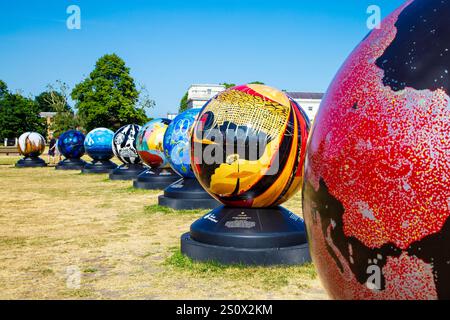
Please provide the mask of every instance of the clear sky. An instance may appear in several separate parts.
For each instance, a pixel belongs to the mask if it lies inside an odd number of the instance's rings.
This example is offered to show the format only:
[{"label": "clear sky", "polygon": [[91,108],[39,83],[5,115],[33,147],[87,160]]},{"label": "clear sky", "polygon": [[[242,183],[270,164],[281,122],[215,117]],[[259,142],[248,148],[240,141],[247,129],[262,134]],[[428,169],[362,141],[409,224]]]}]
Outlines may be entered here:
[{"label": "clear sky", "polygon": [[[4,80],[12,90],[21,90],[25,94],[37,95],[49,84],[61,79],[72,87],[89,74],[98,58],[107,53],[116,53],[124,59],[137,83],[145,85],[156,104],[156,108],[148,113],[152,116],[165,116],[168,111],[177,111],[179,101],[190,84],[230,82],[238,84],[254,81],[262,81],[271,86],[291,91],[325,91],[337,71],[347,56],[368,32],[366,25],[368,5],[376,4],[381,8],[383,17],[402,4],[404,0],[271,0],[197,0],[126,0],[121,1],[105,0],[49,0],[31,1],[19,0],[9,1],[3,0],[0,4],[0,79]],[[73,4],[81,8],[81,30],[69,30],[66,26],[66,8]]]}]

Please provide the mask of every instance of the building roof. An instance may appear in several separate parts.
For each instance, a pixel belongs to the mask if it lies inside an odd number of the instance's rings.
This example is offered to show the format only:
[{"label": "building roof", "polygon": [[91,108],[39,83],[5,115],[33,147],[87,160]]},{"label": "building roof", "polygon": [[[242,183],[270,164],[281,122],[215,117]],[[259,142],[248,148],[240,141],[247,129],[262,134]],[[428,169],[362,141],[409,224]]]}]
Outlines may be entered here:
[{"label": "building roof", "polygon": [[193,84],[188,88],[195,87],[216,87],[225,88],[225,86],[224,85],[216,84]]},{"label": "building roof", "polygon": [[287,92],[287,95],[294,99],[305,99],[318,100],[322,100],[324,96],[324,94],[322,93],[302,92]]}]

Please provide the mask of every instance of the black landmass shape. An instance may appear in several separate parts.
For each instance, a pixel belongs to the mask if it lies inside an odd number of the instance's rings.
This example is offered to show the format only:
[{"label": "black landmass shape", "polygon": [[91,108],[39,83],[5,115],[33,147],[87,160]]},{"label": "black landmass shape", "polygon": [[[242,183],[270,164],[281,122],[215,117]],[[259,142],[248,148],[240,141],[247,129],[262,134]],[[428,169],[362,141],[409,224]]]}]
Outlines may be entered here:
[{"label": "black landmass shape", "polygon": [[[343,228],[343,219],[344,209],[342,204],[334,197],[329,192],[328,188],[322,179],[317,193],[310,183],[306,183],[303,189],[303,201],[307,201],[314,202],[319,216],[313,217],[314,220],[320,219],[322,224],[322,232],[324,237],[327,237],[327,229],[333,219],[335,226],[331,232],[331,237],[334,244],[348,263],[349,266],[359,283],[365,285],[370,275],[367,272],[369,266],[374,265],[373,261],[377,260],[377,264],[381,269],[386,265],[388,256],[394,257],[398,257],[404,252],[393,244],[386,244],[378,249],[372,249],[366,246],[360,241],[353,237],[346,237]],[[433,265],[433,271],[434,281],[439,299],[450,299],[450,219],[448,219],[440,232],[429,236],[420,241],[413,243],[406,251],[409,256],[415,256],[427,263]],[[343,272],[343,266],[330,246],[326,243],[328,252],[335,261],[339,269]],[[382,274],[381,290],[385,290],[385,278]],[[354,263],[350,263],[349,243],[352,247],[352,258]],[[382,260],[378,259],[381,254]],[[368,263],[370,259],[373,263]]]},{"label": "black landmass shape", "polygon": [[397,29],[396,37],[381,57],[377,59],[376,65],[385,72],[383,84],[390,87],[395,91],[399,91],[409,87],[419,90],[431,90],[444,89],[448,94],[450,89],[450,4],[448,0],[415,0],[401,12],[395,25]]}]

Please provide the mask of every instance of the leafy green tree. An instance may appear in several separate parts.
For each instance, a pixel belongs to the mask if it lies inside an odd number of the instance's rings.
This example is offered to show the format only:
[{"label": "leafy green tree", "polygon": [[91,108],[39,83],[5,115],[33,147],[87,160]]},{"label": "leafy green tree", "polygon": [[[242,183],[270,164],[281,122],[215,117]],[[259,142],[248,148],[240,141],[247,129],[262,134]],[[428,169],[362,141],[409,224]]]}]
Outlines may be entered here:
[{"label": "leafy green tree", "polygon": [[0,99],[2,99],[7,92],[8,94],[8,89],[6,83],[4,81],[0,80]]},{"label": "leafy green tree", "polygon": [[18,137],[23,133],[29,131],[34,131],[46,136],[46,124],[45,119],[42,119],[39,114],[39,107],[35,101],[29,98],[27,98],[18,93],[12,93],[8,91],[6,84],[2,81],[0,81],[0,137],[12,139]]},{"label": "leafy green tree", "polygon": [[115,130],[126,124],[134,123],[139,124],[143,124],[147,121],[146,110],[154,106],[154,102],[145,95],[141,95],[144,90],[138,90],[134,81],[130,74],[130,70],[122,59],[115,54],[109,54],[103,56],[97,61],[94,69],[86,79],[77,85],[76,85],[71,94],[72,99],[75,101],[79,119],[84,128],[88,131],[98,127],[105,127]]},{"label": "leafy green tree", "polygon": [[226,89],[228,89],[236,86],[236,84],[232,83],[221,83],[221,85],[225,86]]},{"label": "leafy green tree", "polygon": [[180,102],[179,113],[181,113],[187,110],[188,108],[188,93],[187,91],[183,97]]}]

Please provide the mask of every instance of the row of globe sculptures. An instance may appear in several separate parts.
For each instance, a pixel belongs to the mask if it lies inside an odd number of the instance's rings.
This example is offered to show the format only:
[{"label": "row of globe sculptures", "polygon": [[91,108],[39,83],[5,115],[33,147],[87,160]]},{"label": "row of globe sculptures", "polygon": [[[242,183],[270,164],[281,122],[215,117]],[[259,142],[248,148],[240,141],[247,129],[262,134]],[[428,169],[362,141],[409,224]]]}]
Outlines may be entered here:
[{"label": "row of globe sculptures", "polygon": [[[193,159],[191,168],[178,168],[179,173],[193,172],[208,192],[230,208],[236,208],[239,213],[224,210],[232,219],[222,219],[223,209],[215,210],[193,225],[190,236],[222,250],[221,254],[239,256],[239,250],[225,250],[217,233],[230,236],[228,244],[232,249],[240,246],[232,240],[254,243],[247,248],[246,255],[252,255],[253,250],[266,251],[264,239],[252,238],[257,228],[264,229],[268,220],[291,227],[284,219],[298,219],[286,217],[281,209],[275,213],[274,208],[288,199],[299,189],[303,178],[302,205],[312,259],[322,282],[331,297],[339,299],[450,299],[450,172],[449,168],[450,150],[450,57],[448,49],[450,42],[450,26],[446,18],[450,13],[450,0],[410,0],[390,15],[360,43],[337,74],[323,100],[306,145],[307,122],[297,107],[289,98],[273,89],[249,85],[230,89],[211,100],[201,111],[191,137],[192,148],[206,149],[216,144],[212,130],[223,132],[240,126],[249,136],[264,137],[267,143],[263,157],[278,156],[277,171],[267,175],[272,163],[255,167],[255,158],[249,158],[235,151],[222,150],[226,160],[219,164],[202,163]],[[297,242],[290,242],[291,233],[298,239],[301,234],[282,230],[287,241],[277,249],[300,255]],[[257,225],[249,208],[261,208],[262,224]],[[193,254],[214,256],[213,248],[203,249]],[[280,230],[270,223],[268,228],[276,234]],[[281,240],[271,235],[271,239],[280,244]],[[289,261],[289,253],[284,257]]]}]

